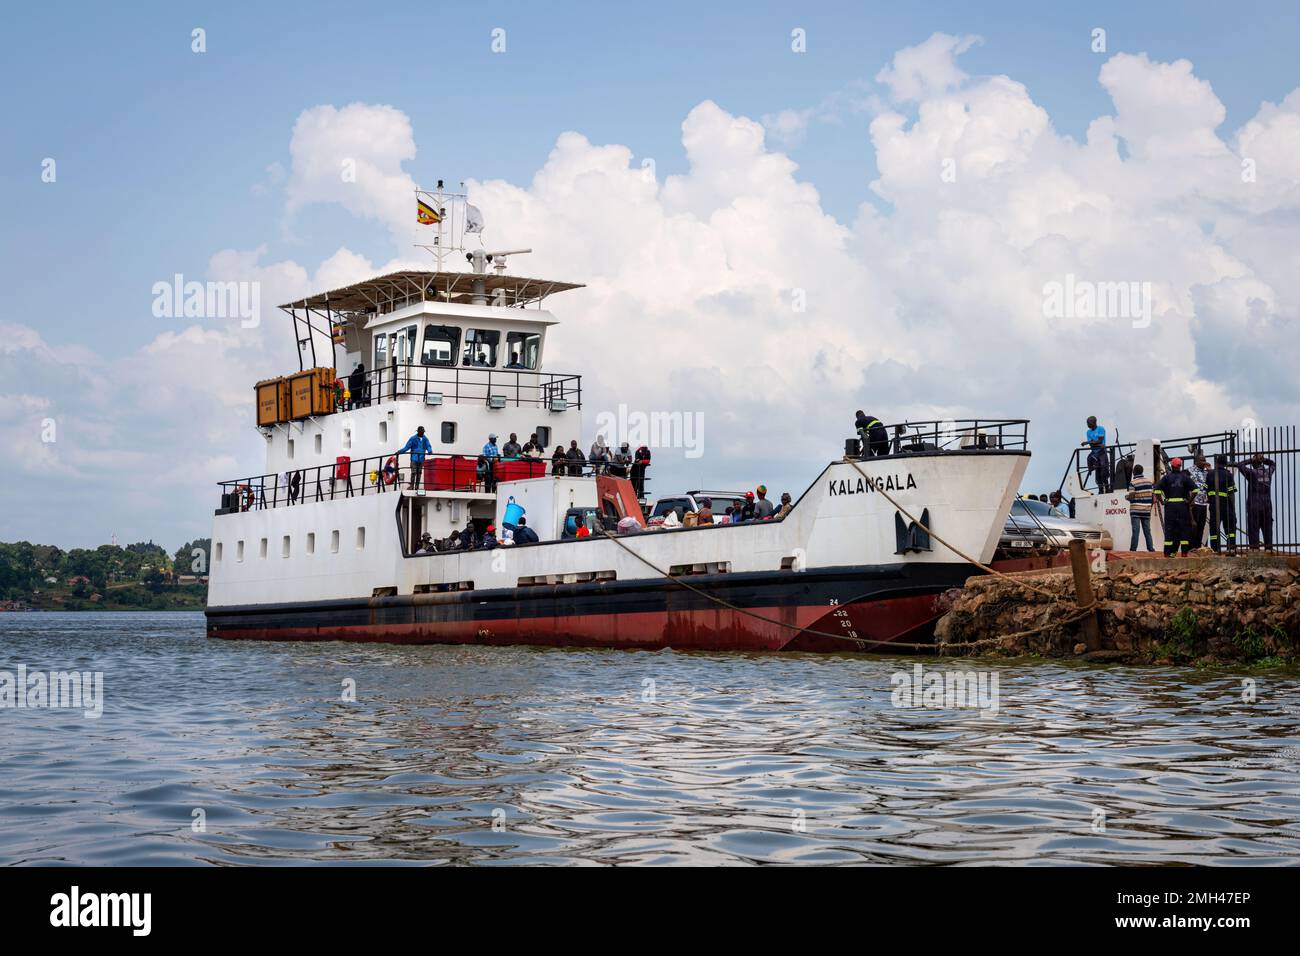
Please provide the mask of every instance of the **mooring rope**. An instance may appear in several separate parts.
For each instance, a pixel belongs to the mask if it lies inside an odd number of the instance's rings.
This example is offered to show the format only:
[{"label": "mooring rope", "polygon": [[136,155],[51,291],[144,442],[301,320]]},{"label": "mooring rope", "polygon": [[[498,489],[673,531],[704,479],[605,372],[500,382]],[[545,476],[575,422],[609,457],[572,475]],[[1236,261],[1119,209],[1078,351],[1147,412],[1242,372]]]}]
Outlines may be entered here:
[{"label": "mooring rope", "polygon": [[[938,541],[959,557],[989,574],[1017,584],[1028,590],[1044,595],[1056,601],[1065,601],[1065,597],[1033,586],[1024,581],[1001,572],[985,564],[965,553],[939,536],[899,504],[879,483],[875,483],[874,489],[899,511],[928,535]],[[854,459],[844,459],[850,464],[868,481],[872,481]]]},{"label": "mooring rope", "polygon": [[1096,604],[1078,610],[1078,614],[1062,621],[1052,622],[1030,630],[997,637],[963,642],[945,642],[943,645],[852,637],[839,633],[824,631],[779,620],[739,606],[675,576],[659,567],[615,535],[602,528],[602,534],[664,578],[713,602],[732,611],[802,634],[806,633],[852,643],[860,650],[865,645],[887,645],[892,648],[924,650],[974,648],[1032,635],[1053,628],[1066,626],[1094,609]]},{"label": "mooring rope", "polygon": [[[1086,607],[1077,608],[1075,614],[1061,621],[1055,621],[1024,631],[973,641],[936,643],[915,643],[859,638],[785,622],[736,605],[688,582],[659,567],[614,534],[602,528],[602,534],[661,576],[727,609],[782,628],[852,643],[860,649],[865,645],[887,645],[892,648],[911,649],[942,650],[979,647],[1029,636],[1055,628],[1062,628],[1095,611],[1099,603],[1095,600]],[[1033,586],[1024,581],[998,571],[965,553],[942,538],[917,519],[876,483],[875,488],[892,505],[931,537],[938,541],[955,554],[986,573],[1014,583],[1057,602],[1067,601],[1066,597]],[[866,480],[871,481],[854,460],[846,459]]]}]

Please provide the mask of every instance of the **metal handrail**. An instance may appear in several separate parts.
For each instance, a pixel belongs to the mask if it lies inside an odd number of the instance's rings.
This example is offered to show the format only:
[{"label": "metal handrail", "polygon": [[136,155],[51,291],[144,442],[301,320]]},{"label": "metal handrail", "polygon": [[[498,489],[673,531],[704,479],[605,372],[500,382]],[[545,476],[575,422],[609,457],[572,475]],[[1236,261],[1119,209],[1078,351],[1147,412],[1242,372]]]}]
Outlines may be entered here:
[{"label": "metal handrail", "polygon": [[[1227,431],[1158,441],[1162,462],[1166,466],[1173,457],[1190,457],[1198,447],[1211,461],[1217,455],[1222,454],[1232,458],[1237,454],[1238,437],[1235,432]],[[1080,488],[1086,491],[1095,491],[1086,484],[1089,475],[1086,465],[1087,458],[1095,449],[1091,446],[1085,447],[1081,446],[1074,449],[1068,461],[1057,490],[1063,490],[1072,469],[1078,479]],[[1118,442],[1097,447],[1107,456],[1111,475],[1115,476],[1117,463],[1136,452],[1137,444],[1133,442]],[[1161,476],[1157,474],[1147,476],[1154,482]]]},{"label": "metal handrail", "polygon": [[905,454],[922,451],[937,451],[1016,450],[1028,448],[1028,419],[945,419],[915,422],[905,421],[901,423],[884,425],[889,442],[889,454]]},{"label": "metal handrail", "polygon": [[[419,483],[413,483],[411,452],[394,453],[320,465],[218,482],[224,499],[221,513],[263,510],[360,496],[398,492],[412,487],[425,491],[443,491],[489,493],[486,480],[479,475],[478,462],[482,459],[493,464],[493,485],[505,479],[501,477],[500,463],[525,463],[524,477],[554,476],[561,467],[563,476],[584,477],[615,473],[619,467],[609,462],[566,458],[562,463],[548,457],[534,458],[523,456],[509,458],[447,453],[426,453]],[[438,461],[450,462],[452,483],[447,487],[429,487],[429,465]],[[642,486],[649,485],[650,477],[642,475]],[[438,482],[438,469],[434,466],[433,481]],[[295,491],[293,479],[295,475],[299,477]]]},{"label": "metal handrail", "polygon": [[[360,396],[352,395],[346,404],[350,407],[360,407],[403,399],[422,401],[431,393],[440,393],[444,400],[456,403],[479,401],[486,403],[494,395],[504,396],[508,406],[550,408],[558,399],[568,407],[581,408],[581,376],[524,369],[503,369],[488,367],[391,363],[385,367],[364,372],[365,386]],[[338,377],[349,390],[350,374],[342,373]]]}]

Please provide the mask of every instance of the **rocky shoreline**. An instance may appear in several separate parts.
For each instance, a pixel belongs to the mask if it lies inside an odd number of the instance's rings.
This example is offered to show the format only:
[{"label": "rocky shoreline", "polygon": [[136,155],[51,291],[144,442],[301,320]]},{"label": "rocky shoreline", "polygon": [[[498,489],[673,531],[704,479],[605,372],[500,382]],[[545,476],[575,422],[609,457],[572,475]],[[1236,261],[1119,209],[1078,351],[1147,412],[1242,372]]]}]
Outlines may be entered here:
[{"label": "rocky shoreline", "polygon": [[942,655],[1041,656],[1148,663],[1249,662],[1268,664],[1300,663],[1300,557],[1257,554],[1227,557],[1207,553],[1181,558],[1127,558],[1107,560],[1101,572],[1091,574],[1099,638],[1090,649],[1085,641],[1073,580],[1069,566],[1002,576],[982,575],[970,578],[965,587],[947,592],[941,599],[945,613],[935,627],[936,650]]}]

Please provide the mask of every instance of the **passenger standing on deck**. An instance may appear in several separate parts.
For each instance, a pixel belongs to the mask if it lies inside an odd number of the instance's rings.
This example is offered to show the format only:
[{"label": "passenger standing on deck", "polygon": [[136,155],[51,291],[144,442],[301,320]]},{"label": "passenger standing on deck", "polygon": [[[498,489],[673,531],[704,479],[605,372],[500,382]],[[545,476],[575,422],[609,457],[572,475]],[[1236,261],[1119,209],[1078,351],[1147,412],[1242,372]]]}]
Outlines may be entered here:
[{"label": "passenger standing on deck", "polygon": [[1208,477],[1210,546],[1217,554],[1226,543],[1228,554],[1236,554],[1236,527],[1235,500],[1237,489],[1233,475],[1228,469],[1226,455],[1217,455],[1214,461],[1215,466]]},{"label": "passenger standing on deck", "polygon": [[754,493],[748,490],[745,494],[745,499],[743,505],[740,509],[740,515],[739,520],[743,522],[753,520],[755,513]]},{"label": "passenger standing on deck", "polygon": [[861,440],[863,459],[872,456],[883,456],[889,454],[889,441],[887,429],[879,420],[871,416],[867,416],[862,410],[857,410],[855,424]]},{"label": "passenger standing on deck", "polygon": [[482,484],[484,493],[495,493],[496,489],[495,466],[496,459],[481,454],[476,461],[476,477]]},{"label": "passenger standing on deck", "polygon": [[1271,483],[1276,470],[1276,463],[1271,459],[1265,458],[1262,453],[1256,452],[1248,463],[1230,463],[1229,467],[1237,468],[1248,480],[1247,503],[1247,527],[1251,550],[1258,548],[1261,535],[1265,550],[1273,551],[1272,529],[1273,519],[1271,496]]},{"label": "passenger standing on deck", "polygon": [[[1130,551],[1137,551],[1140,531],[1145,535],[1146,551],[1154,551],[1150,522],[1153,493],[1153,484],[1150,478],[1145,476],[1143,466],[1135,463],[1130,482],[1130,489],[1125,496],[1130,503],[1129,508],[1131,530]],[[1059,497],[1059,492],[1053,492],[1052,495]]]},{"label": "passenger standing on deck", "polygon": [[766,497],[767,489],[765,485],[761,484],[757,488],[757,500],[754,506],[754,515],[759,520],[763,520],[771,516],[775,510],[775,506],[771,500]]},{"label": "passenger standing on deck", "polygon": [[1130,484],[1134,467],[1134,453],[1130,453],[1116,461],[1112,490],[1120,490],[1127,489]]},{"label": "passenger standing on deck", "polygon": [[494,493],[496,489],[496,465],[501,456],[497,443],[497,433],[491,433],[482,450],[481,456],[477,464],[477,476],[483,483],[485,492]]},{"label": "passenger standing on deck", "polygon": [[1197,447],[1192,463],[1185,470],[1197,488],[1191,503],[1192,529],[1190,540],[1192,549],[1197,549],[1203,546],[1205,526],[1208,518],[1209,502],[1208,484],[1209,470],[1208,461]]},{"label": "passenger standing on deck", "polygon": [[1062,493],[1058,490],[1055,490],[1048,495],[1048,504],[1065,516],[1070,516],[1069,505],[1063,497]]},{"label": "passenger standing on deck", "polygon": [[1086,440],[1081,444],[1091,449],[1088,455],[1088,468],[1085,484],[1094,471],[1097,473],[1098,493],[1107,493],[1112,492],[1109,457],[1105,448],[1106,434],[1104,427],[1099,426],[1095,416],[1088,416],[1087,421],[1088,429],[1086,435]]},{"label": "passenger standing on deck", "polygon": [[614,454],[613,461],[609,472],[617,477],[628,477],[633,461],[629,443],[625,441],[621,443],[619,451]]},{"label": "passenger standing on deck", "polygon": [[501,456],[505,458],[517,458],[521,456],[522,452],[522,448],[518,442],[516,433],[510,433],[509,439],[501,449]]},{"label": "passenger standing on deck", "polygon": [[777,519],[783,519],[789,514],[793,507],[790,492],[785,492],[781,494],[780,503],[780,507],[776,514]]},{"label": "passenger standing on deck", "polygon": [[608,452],[605,444],[603,435],[598,435],[591,447],[589,458],[592,468],[592,475],[603,474],[608,460]]},{"label": "passenger standing on deck", "polygon": [[426,455],[432,453],[432,447],[423,426],[418,426],[415,434],[410,437],[405,445],[399,450],[398,455],[409,453],[411,466],[410,489],[416,489],[420,487],[421,475]]},{"label": "passenger standing on deck", "polygon": [[700,506],[697,515],[697,523],[700,525],[706,525],[714,523],[714,519],[712,509],[712,500],[708,497],[702,497],[699,502]]},{"label": "passenger standing on deck", "polygon": [[363,399],[366,387],[366,377],[364,363],[358,363],[348,378],[349,403],[352,408],[360,407],[368,403]]},{"label": "passenger standing on deck", "polygon": [[1155,486],[1154,495],[1162,500],[1164,505],[1164,553],[1167,558],[1178,552],[1185,556],[1190,548],[1191,519],[1190,500],[1195,494],[1195,484],[1182,470],[1182,459],[1176,457],[1170,461],[1170,469]]},{"label": "passenger standing on deck", "polygon": [[635,453],[632,468],[632,480],[634,491],[638,498],[644,497],[645,472],[651,462],[651,451],[647,446],[643,445],[638,447]]},{"label": "passenger standing on deck", "polygon": [[522,545],[540,542],[536,532],[531,528],[526,526],[526,516],[520,516],[514,536],[514,540],[517,545]]},{"label": "passenger standing on deck", "polygon": [[568,474],[573,477],[580,477],[583,473],[583,464],[585,461],[584,455],[578,447],[577,439],[571,441],[570,446],[567,452],[566,456],[569,462]]},{"label": "passenger standing on deck", "polygon": [[562,445],[557,444],[552,457],[552,475],[556,477],[562,477],[567,473],[566,458],[565,451]]}]

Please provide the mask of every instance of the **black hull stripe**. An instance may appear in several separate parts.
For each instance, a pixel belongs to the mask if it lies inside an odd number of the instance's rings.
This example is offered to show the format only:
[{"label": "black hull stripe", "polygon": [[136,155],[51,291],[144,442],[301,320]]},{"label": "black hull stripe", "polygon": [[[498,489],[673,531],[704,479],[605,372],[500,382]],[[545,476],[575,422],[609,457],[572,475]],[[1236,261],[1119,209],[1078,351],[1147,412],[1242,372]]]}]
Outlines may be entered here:
[{"label": "black hull stripe", "polygon": [[[663,578],[394,596],[369,599],[349,599],[207,608],[210,630],[331,625],[336,627],[429,622],[483,621],[717,609],[717,602]],[[846,567],[814,570],[690,576],[688,582],[740,608],[830,606],[833,598],[841,603],[937,593],[962,584],[976,570],[963,563]]]}]

